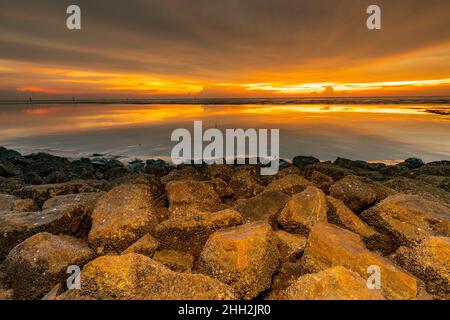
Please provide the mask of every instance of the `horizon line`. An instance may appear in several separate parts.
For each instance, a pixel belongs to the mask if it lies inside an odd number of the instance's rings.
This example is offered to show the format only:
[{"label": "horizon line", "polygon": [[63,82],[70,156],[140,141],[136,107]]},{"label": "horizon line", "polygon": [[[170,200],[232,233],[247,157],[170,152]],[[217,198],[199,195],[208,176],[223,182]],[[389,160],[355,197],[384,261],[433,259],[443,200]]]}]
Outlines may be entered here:
[{"label": "horizon line", "polygon": [[[172,103],[176,102],[190,104],[201,101],[205,104],[213,104],[237,102],[240,104],[245,101],[253,101],[261,103],[268,101],[283,100],[283,104],[288,104],[295,103],[295,100],[300,100],[304,103],[308,103],[308,101],[318,101],[333,102],[333,100],[345,99],[350,101],[355,100],[367,99],[388,100],[394,99],[401,100],[407,100],[428,99],[427,103],[450,103],[450,95],[410,95],[402,96],[395,95],[391,96],[345,96],[323,97],[205,97],[159,98],[82,98],[48,99],[35,99],[31,97],[28,99],[0,99],[0,104],[6,105],[9,104],[33,104],[56,103],[67,103],[86,104],[91,103],[95,104],[110,103],[119,103],[130,104],[137,103],[141,104],[148,103]],[[377,101],[364,101],[368,104],[375,104],[380,103]],[[441,101],[432,101],[432,99],[438,99]]]}]

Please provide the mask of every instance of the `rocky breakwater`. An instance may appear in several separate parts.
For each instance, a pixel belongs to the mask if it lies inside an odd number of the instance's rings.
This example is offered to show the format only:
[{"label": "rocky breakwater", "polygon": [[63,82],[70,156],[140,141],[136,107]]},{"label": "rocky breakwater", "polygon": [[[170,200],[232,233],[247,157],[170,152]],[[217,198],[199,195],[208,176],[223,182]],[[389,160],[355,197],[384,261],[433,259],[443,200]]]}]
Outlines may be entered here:
[{"label": "rocky breakwater", "polygon": [[[292,300],[331,299],[448,299],[450,295],[450,161],[427,163],[413,158],[394,166],[338,158],[334,163],[320,161],[312,157],[297,157],[291,162],[283,162],[277,176],[261,177],[257,167],[248,165],[185,165],[173,167],[161,160],[135,161],[127,165],[116,160],[97,157],[72,161],[46,154],[22,155],[15,151],[0,147],[0,299],[288,299]],[[81,288],[69,290],[66,284],[68,266],[78,266],[81,271]],[[379,287],[368,285],[374,269],[379,273]]]}]

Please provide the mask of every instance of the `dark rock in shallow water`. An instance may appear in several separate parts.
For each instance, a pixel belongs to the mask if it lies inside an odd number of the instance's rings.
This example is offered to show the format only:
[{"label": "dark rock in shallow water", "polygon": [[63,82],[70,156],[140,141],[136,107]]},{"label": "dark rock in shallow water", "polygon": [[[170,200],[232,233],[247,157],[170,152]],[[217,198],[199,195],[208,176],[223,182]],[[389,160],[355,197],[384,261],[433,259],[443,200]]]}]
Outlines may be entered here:
[{"label": "dark rock in shallow water", "polygon": [[305,169],[306,166],[318,163],[320,163],[320,160],[314,157],[310,156],[298,156],[294,158],[292,162],[293,162],[294,166],[296,166],[301,169]]},{"label": "dark rock in shallow water", "polygon": [[131,172],[137,173],[144,172],[145,166],[144,160],[136,159],[131,161],[128,164],[128,169],[132,171]]},{"label": "dark rock in shallow water", "polygon": [[354,170],[360,169],[367,170],[379,170],[385,167],[386,167],[386,165],[381,163],[369,163],[365,161],[359,160],[355,161],[343,158],[337,158],[333,163],[342,167]]},{"label": "dark rock in shallow water", "polygon": [[9,161],[13,161],[13,160],[22,156],[19,152],[15,151],[16,150],[7,149],[4,147],[0,147],[0,159],[4,159]]},{"label": "dark rock in shallow water", "polygon": [[120,161],[116,159],[100,158],[94,158],[91,163],[94,169],[100,171],[98,172],[104,173],[108,171],[109,170],[117,168],[125,168],[125,165]]},{"label": "dark rock in shallow water", "polygon": [[[278,165],[279,169],[284,169],[288,168],[292,166],[289,162],[288,160],[284,159],[279,159],[278,161]],[[268,164],[262,166],[262,167],[266,167],[271,165],[270,163]]]},{"label": "dark rock in shallow water", "polygon": [[69,169],[72,176],[82,179],[94,179],[95,177],[95,170],[90,159],[86,158],[82,158],[71,162],[70,165]]},{"label": "dark rock in shallow water", "polygon": [[30,164],[23,168],[23,171],[26,172],[32,171],[37,173],[40,177],[45,177],[51,174],[56,171],[61,171],[67,174],[70,163],[68,159],[51,155],[46,153],[39,153],[30,155],[24,157],[32,161]]},{"label": "dark rock in shallow water", "polygon": [[152,174],[158,176],[164,176],[168,174],[170,172],[171,168],[169,164],[163,160],[159,159],[153,160],[155,159],[150,159],[152,160],[147,160],[145,166],[145,173],[150,174]]},{"label": "dark rock in shallow water", "polygon": [[421,167],[426,164],[421,159],[417,158],[408,158],[403,162],[397,165],[401,167],[405,167],[411,170],[416,169]]}]

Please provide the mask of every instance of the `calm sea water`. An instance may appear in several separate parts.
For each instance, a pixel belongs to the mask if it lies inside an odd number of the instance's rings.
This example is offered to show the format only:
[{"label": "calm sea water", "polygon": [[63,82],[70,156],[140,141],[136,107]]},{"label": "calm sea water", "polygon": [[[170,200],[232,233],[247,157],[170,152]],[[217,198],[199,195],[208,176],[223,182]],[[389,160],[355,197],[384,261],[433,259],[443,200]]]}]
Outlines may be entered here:
[{"label": "calm sea water", "polygon": [[16,149],[26,154],[41,151],[70,157],[87,156],[96,153],[120,156],[127,158],[168,158],[173,145],[170,141],[171,132],[178,128],[193,129],[193,120],[202,120],[205,128],[216,127],[220,129],[235,128],[280,128],[280,156],[289,159],[297,155],[312,155],[324,160],[333,160],[338,156],[354,159],[369,160],[398,160],[416,156],[428,161],[450,159],[450,118],[448,106],[412,105],[218,105],[103,105],[99,104],[73,105],[20,105],[0,106],[0,145]]}]

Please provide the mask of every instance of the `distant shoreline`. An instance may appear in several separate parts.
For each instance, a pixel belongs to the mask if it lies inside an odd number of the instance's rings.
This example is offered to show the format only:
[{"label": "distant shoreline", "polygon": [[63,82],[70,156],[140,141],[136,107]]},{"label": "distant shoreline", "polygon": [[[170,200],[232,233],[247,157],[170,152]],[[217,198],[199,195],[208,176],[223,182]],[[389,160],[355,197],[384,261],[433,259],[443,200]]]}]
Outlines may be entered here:
[{"label": "distant shoreline", "polygon": [[172,99],[74,99],[52,100],[39,99],[23,100],[0,100],[0,105],[19,105],[28,104],[32,105],[49,104],[182,104],[191,105],[195,104],[212,105],[221,105],[225,104],[232,105],[259,104],[281,104],[285,105],[304,104],[446,104],[450,105],[450,97],[334,97],[332,98],[226,98]]}]

